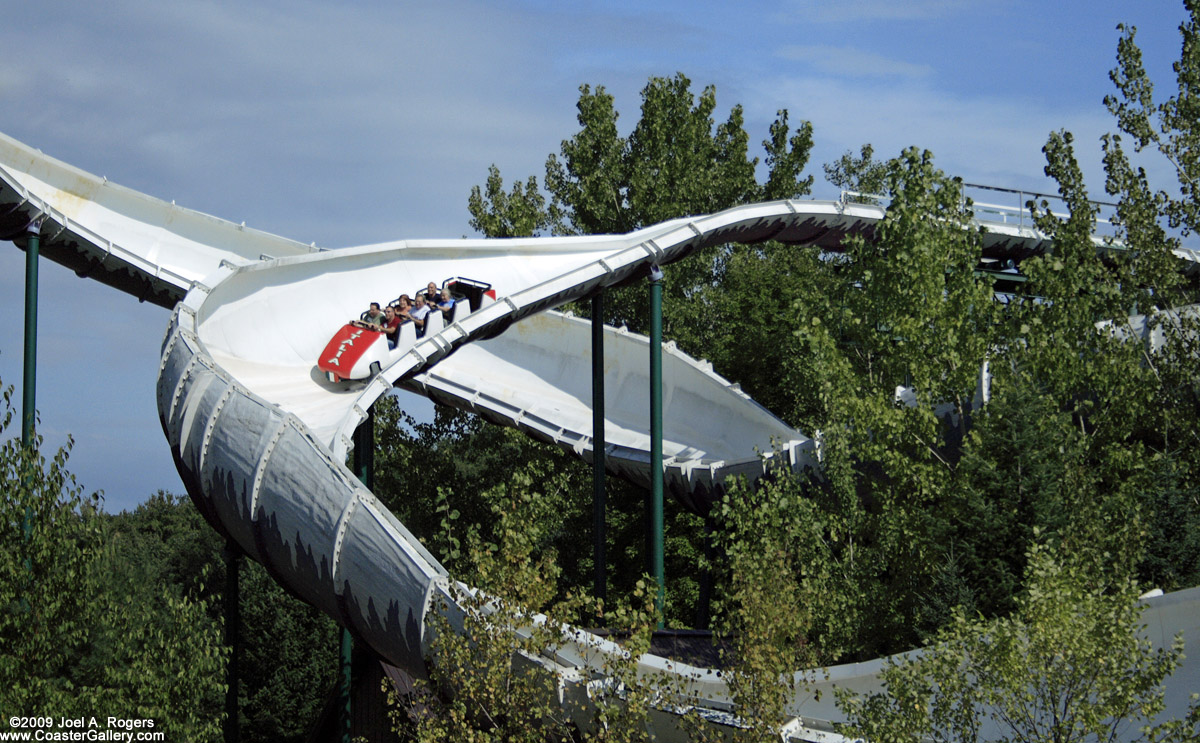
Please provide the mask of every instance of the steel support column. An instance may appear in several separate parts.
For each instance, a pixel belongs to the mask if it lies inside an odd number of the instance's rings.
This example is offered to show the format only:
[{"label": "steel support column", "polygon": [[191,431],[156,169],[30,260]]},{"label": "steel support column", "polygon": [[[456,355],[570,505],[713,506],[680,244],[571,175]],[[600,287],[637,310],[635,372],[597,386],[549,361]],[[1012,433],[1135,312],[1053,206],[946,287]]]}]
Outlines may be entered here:
[{"label": "steel support column", "polygon": [[240,607],[239,584],[241,558],[240,549],[230,540],[224,550],[226,577],[224,596],[224,608],[225,624],[224,641],[230,652],[227,667],[227,691],[225,701],[224,739],[225,743],[236,743],[239,739],[239,677],[240,645],[239,641]]},{"label": "steel support column", "polygon": [[342,628],[340,638],[339,661],[339,694],[338,739],[344,743],[351,743],[351,691],[353,643],[349,629]]},{"label": "steel support column", "polygon": [[711,617],[711,600],[713,584],[713,575],[712,566],[716,559],[716,552],[714,542],[716,523],[711,511],[704,517],[703,536],[703,550],[705,566],[699,577],[699,593],[697,610],[694,626],[698,629],[710,629]]},{"label": "steel support column", "polygon": [[603,291],[592,297],[591,313],[592,349],[593,486],[594,595],[602,604],[606,602],[606,525],[605,420]]},{"label": "steel support column", "polygon": [[662,286],[663,272],[654,264],[651,268],[650,281],[650,431],[651,444],[650,459],[651,489],[650,494],[650,571],[657,583],[656,608],[660,615],[659,627],[664,626],[661,618],[665,602],[663,490],[662,445],[663,431],[662,368]]},{"label": "steel support column", "polygon": [[22,445],[28,448],[34,444],[34,426],[36,415],[36,368],[37,346],[38,270],[38,257],[40,245],[40,222],[34,222],[28,229],[26,251],[24,341],[22,404]]},{"label": "steel support column", "polygon": [[369,490],[373,490],[374,486],[373,476],[374,464],[374,415],[369,410],[367,417],[354,431],[354,445],[352,458],[354,474]]},{"label": "steel support column", "polygon": [[[353,666],[354,646],[350,630],[343,627],[340,634],[339,669],[339,739],[344,743],[351,743],[351,727]],[[374,416],[368,411],[367,417],[354,432],[354,444],[352,458],[352,469],[360,481],[369,489],[373,488],[374,440]]]},{"label": "steel support column", "polygon": [[[22,398],[22,446],[27,450],[35,446],[37,340],[38,272],[41,221],[36,221],[27,227],[25,292]],[[32,536],[32,506],[27,503],[22,520],[22,537],[28,542]],[[27,573],[32,574],[32,560],[28,556],[23,560]],[[22,606],[28,608],[26,601],[22,596]],[[32,495],[32,482],[27,484]]]}]

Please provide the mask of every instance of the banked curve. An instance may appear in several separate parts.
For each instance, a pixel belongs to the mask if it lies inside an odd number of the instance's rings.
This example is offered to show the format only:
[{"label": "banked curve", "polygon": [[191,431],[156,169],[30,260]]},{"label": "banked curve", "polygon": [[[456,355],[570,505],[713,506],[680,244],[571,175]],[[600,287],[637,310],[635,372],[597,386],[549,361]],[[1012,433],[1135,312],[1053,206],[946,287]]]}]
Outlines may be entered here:
[{"label": "banked curve", "polygon": [[[160,418],[185,484],[211,522],[262,563],[289,589],[347,624],[384,658],[416,672],[421,668],[424,619],[436,580],[445,578],[445,571],[419,543],[354,477],[344,465],[346,441],[371,403],[402,378],[421,372],[460,346],[529,315],[584,296],[605,285],[623,282],[652,263],[668,263],[716,241],[778,239],[807,220],[786,202],[733,209],[719,215],[634,234],[597,259],[588,250],[564,274],[543,276],[407,350],[353,397],[333,435],[315,436],[301,411],[291,410],[241,382],[218,358],[231,359],[241,340],[229,336],[244,320],[227,312],[221,287],[233,285],[243,301],[254,305],[256,293],[236,286],[239,274],[271,275],[257,267],[223,266],[193,289],[175,311],[163,351],[158,384]],[[338,273],[329,265],[354,257],[330,253],[289,261],[315,264],[297,280],[305,292],[307,278]],[[223,353],[213,353],[209,342],[224,344]]]},{"label": "banked curve", "polygon": [[[41,222],[46,256],[128,292],[169,307],[187,289],[187,297],[175,309],[163,348],[157,389],[160,419],[185,486],[209,521],[265,566],[279,583],[348,626],[381,656],[419,675],[428,646],[423,620],[431,607],[452,598],[447,572],[347,469],[342,461],[356,421],[395,381],[414,387],[423,376],[454,363],[453,350],[479,346],[482,335],[605,285],[634,277],[651,261],[668,262],[709,242],[773,240],[835,248],[850,233],[868,234],[884,208],[827,202],[781,202],[675,221],[636,235],[515,241],[409,241],[328,253],[186,210],[109,184],[5,138],[0,149],[0,236],[20,242],[29,226]],[[357,256],[374,255],[385,266],[419,266],[403,286],[443,256],[448,275],[462,274],[460,261],[478,258],[498,275],[510,273],[499,307],[441,338],[438,348],[410,348],[366,389],[344,390],[331,411],[270,384],[270,376],[284,369],[312,369],[306,340],[281,347],[259,342],[265,337],[288,339],[285,332],[250,336],[250,354],[265,350],[265,363],[238,354],[238,329],[254,326],[230,312],[243,299],[251,304],[268,297],[273,280],[313,267],[313,287]],[[614,646],[577,632],[540,660],[556,674],[565,695],[581,696]],[[1197,642],[1197,588],[1153,601],[1145,619],[1163,639],[1182,627],[1190,644]],[[648,656],[639,661],[642,673],[686,676],[699,703],[716,710],[729,708],[725,685],[711,673]],[[986,225],[984,257],[1024,256],[1045,250],[1047,239],[1026,227]],[[365,292],[347,289],[332,296],[275,294],[318,315],[341,319],[356,314]],[[815,701],[804,692],[788,706],[793,715],[837,720],[830,693]],[[831,677],[861,690],[877,683],[878,662],[831,670]],[[1173,689],[1195,689],[1200,665],[1189,661]],[[290,314],[296,305],[284,304],[283,311],[262,313],[268,324]],[[636,248],[644,252],[623,263],[608,257]],[[255,364],[267,370],[266,380],[247,381]],[[302,361],[278,365],[279,351]]]},{"label": "banked curve", "polygon": [[[213,333],[205,321],[220,322],[221,288],[240,274],[266,270],[226,265],[193,290],[176,311],[164,351],[159,383],[159,402],[163,425],[190,493],[199,494],[207,517],[269,570],[277,581],[348,626],[379,655],[413,673],[421,675],[429,641],[424,622],[433,607],[446,602],[456,612],[447,572],[344,466],[345,440],[371,403],[398,381],[413,379],[499,328],[638,274],[652,262],[667,263],[715,241],[778,239],[807,218],[785,202],[736,209],[613,243],[605,237],[606,253],[598,258],[585,251],[569,250],[576,264],[557,276],[532,275],[528,286],[500,297],[495,303],[405,350],[370,383],[350,393],[347,420],[324,435],[315,435],[299,414],[246,387],[214,358],[208,340],[232,348],[228,327]],[[539,661],[557,676],[565,698],[586,696],[587,680],[602,672],[604,659],[620,649],[584,633],[574,633]],[[639,661],[644,675],[670,674],[706,708],[728,710],[730,701],[724,684],[714,673],[647,655]],[[805,691],[790,706],[794,713],[831,721],[838,714]],[[871,688],[877,681],[878,663],[837,669],[842,682]],[[312,277],[336,274],[333,255],[298,259],[292,263],[312,263]],[[1185,600],[1195,603],[1195,590]]]},{"label": "banked curve", "polygon": [[[227,332],[241,321],[222,312],[221,287],[235,284],[242,267],[225,265],[194,288],[176,309],[163,349],[158,385],[159,416],[183,480],[210,522],[268,569],[274,579],[308,602],[338,619],[383,658],[420,675],[428,647],[424,621],[435,600],[454,604],[445,570],[344,466],[342,448],[313,433],[300,415],[249,388],[218,361],[207,340],[223,344],[226,354],[238,345]],[[519,319],[582,296],[605,285],[625,281],[652,263],[668,263],[715,241],[776,239],[804,219],[788,203],[741,208],[634,239],[597,260],[586,256],[562,275],[541,278],[409,349],[359,392],[349,410],[359,415],[396,380],[418,374],[458,347]],[[546,659],[563,683],[584,678],[577,671],[598,672],[604,657],[620,649],[581,633]],[[646,673],[682,674],[715,707],[726,703],[723,685],[710,671],[685,668],[650,655],[640,661]],[[337,261],[333,255],[290,262]],[[256,293],[238,289],[248,301]],[[326,265],[316,275],[331,273]]]}]

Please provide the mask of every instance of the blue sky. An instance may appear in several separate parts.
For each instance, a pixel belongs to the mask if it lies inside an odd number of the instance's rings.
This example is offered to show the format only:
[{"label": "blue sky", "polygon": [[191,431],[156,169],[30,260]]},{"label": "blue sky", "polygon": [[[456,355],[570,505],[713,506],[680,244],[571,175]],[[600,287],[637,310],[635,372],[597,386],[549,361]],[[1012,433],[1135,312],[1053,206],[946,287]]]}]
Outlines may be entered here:
[{"label": "blue sky", "polygon": [[[745,2],[441,2],[424,8],[383,1],[336,5],[299,0],[47,2],[8,7],[0,31],[0,131],[70,163],[160,198],[292,238],[332,248],[391,239],[468,236],[467,194],[494,162],[507,179],[543,174],[544,161],[576,127],[574,107],[579,84],[603,85],[615,95],[626,129],[637,119],[638,92],[650,76],[686,73],[698,87],[716,85],[719,119],[741,102],[752,144],[762,141],[778,108],[814,124],[816,196],[830,196],[819,166],[868,141],[889,158],[910,144],[933,150],[941,168],[970,182],[1046,191],[1041,148],[1051,130],[1072,130],[1092,189],[1101,195],[1098,137],[1113,127],[1101,101],[1109,90],[1119,21],[1138,26],[1146,61],[1164,96],[1171,93],[1170,63],[1178,57],[1182,4],[1168,0],[1063,2],[935,0],[785,0]],[[183,492],[154,411],[154,384],[167,313],[44,261],[41,266],[38,403],[43,432],[55,447],[74,435],[71,467],[86,490],[104,490],[108,510],[131,508],[159,489]],[[20,385],[24,256],[8,242],[0,245],[0,380]],[[1166,175],[1160,162],[1145,162],[1152,175]]]}]

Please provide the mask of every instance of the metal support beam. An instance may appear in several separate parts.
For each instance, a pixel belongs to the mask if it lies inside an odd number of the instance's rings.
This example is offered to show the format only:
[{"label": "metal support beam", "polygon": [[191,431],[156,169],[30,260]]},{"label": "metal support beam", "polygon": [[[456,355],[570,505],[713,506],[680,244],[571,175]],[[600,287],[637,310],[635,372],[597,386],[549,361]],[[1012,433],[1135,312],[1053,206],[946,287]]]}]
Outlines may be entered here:
[{"label": "metal support beam", "polygon": [[225,743],[236,743],[239,739],[239,668],[240,656],[239,627],[240,623],[239,578],[241,559],[240,549],[231,541],[226,544],[224,551],[226,578],[224,597],[225,631],[224,641],[229,650],[229,657],[227,667],[227,691],[225,701],[224,738]]},{"label": "metal support beam", "polygon": [[349,629],[343,628],[341,631],[339,657],[339,708],[338,739],[344,743],[351,743],[351,692],[353,643]]},{"label": "metal support beam", "polygon": [[652,265],[650,277],[650,436],[651,440],[650,465],[651,480],[650,505],[650,571],[657,583],[656,608],[660,616],[659,627],[663,626],[661,618],[665,602],[663,490],[662,446],[663,430],[662,369],[662,287],[663,271],[656,265]]},{"label": "metal support beam", "polygon": [[374,488],[373,472],[374,468],[374,415],[369,410],[367,417],[354,432],[354,446],[352,458],[354,473],[369,490]]},{"label": "metal support beam", "polygon": [[38,270],[38,256],[40,244],[40,231],[41,221],[31,224],[28,229],[26,251],[23,379],[22,396],[22,445],[28,448],[34,444],[34,426],[36,415],[36,368],[37,346]]},{"label": "metal support beam", "polygon": [[705,567],[700,576],[697,612],[694,626],[698,629],[710,629],[711,617],[711,600],[713,584],[713,575],[712,566],[717,557],[714,542],[716,523],[711,511],[704,517],[703,536],[703,550]]},{"label": "metal support beam", "polygon": [[594,595],[603,605],[606,601],[606,479],[605,466],[606,449],[605,430],[604,348],[603,291],[592,297],[591,315],[592,347],[593,488]]},{"label": "metal support beam", "polygon": [[[352,636],[348,628],[343,627],[340,635],[339,666],[339,712],[338,739],[344,743],[351,743],[353,661],[354,647]],[[361,482],[369,489],[373,487],[374,451],[374,416],[368,411],[367,417],[354,431],[354,446],[352,456],[352,469]]]},{"label": "metal support beam", "polygon": [[[25,294],[23,369],[22,392],[22,447],[27,450],[35,446],[36,395],[38,280],[38,266],[41,223],[39,219],[27,227]],[[27,543],[32,537],[32,505],[26,504],[22,520],[22,534]],[[28,576],[32,578],[32,562],[28,556],[23,560]],[[28,609],[26,599],[22,596],[22,606]],[[32,494],[32,483],[27,482],[30,494]]]}]

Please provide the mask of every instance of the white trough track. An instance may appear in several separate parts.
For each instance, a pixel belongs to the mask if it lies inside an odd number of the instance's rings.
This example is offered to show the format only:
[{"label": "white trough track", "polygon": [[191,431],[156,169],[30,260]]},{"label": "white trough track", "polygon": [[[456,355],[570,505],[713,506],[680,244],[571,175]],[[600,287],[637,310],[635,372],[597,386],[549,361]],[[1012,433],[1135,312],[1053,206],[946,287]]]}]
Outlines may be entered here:
[{"label": "white trough track", "polygon": [[[447,572],[344,466],[352,435],[373,402],[397,384],[523,430],[590,459],[589,330],[585,322],[547,311],[611,285],[639,278],[655,263],[668,264],[708,244],[773,240],[835,249],[848,233],[870,234],[883,208],[819,201],[788,201],[739,207],[715,215],[680,219],[626,235],[598,237],[403,241],[327,252],[251,230],[109,184],[0,136],[0,236],[23,245],[29,224],[40,220],[44,255],[100,280],[175,310],[163,344],[157,394],[161,421],[185,487],[207,519],[271,572],[282,585],[343,623],[385,660],[422,676],[429,642],[424,619],[434,605],[454,603]],[[705,499],[728,473],[759,472],[758,454],[778,445],[795,466],[810,462],[812,444],[696,361],[670,349],[666,355],[668,445],[664,465],[673,490],[685,499]],[[331,335],[366,305],[454,275],[491,282],[498,300],[420,338],[406,336],[377,375],[363,383],[329,383],[313,364]],[[614,471],[635,480],[645,478],[650,464],[639,418],[644,415],[646,339],[608,328],[606,346],[609,454]],[[583,699],[600,679],[605,658],[620,649],[586,633],[576,633],[540,660],[558,676],[565,699]],[[1190,647],[1200,647],[1200,591],[1194,589],[1150,601],[1145,618],[1158,642],[1182,630]],[[648,655],[639,660],[643,674],[683,677],[702,708],[729,710],[727,689],[717,674]],[[840,717],[827,692],[817,700],[804,683],[790,706],[795,737],[814,739]],[[1021,257],[1044,249],[1045,239],[1027,227],[988,224],[987,252],[990,257]],[[830,669],[830,682],[871,689],[878,684],[879,661]],[[1200,664],[1190,659],[1173,680],[1167,714],[1178,714],[1190,689],[1200,688]],[[675,717],[666,710],[653,716],[660,735],[675,728]]]},{"label": "white trough track", "polygon": [[40,254],[76,271],[82,277],[92,278],[169,309],[184,296],[193,283],[213,271],[223,260],[240,266],[271,257],[302,255],[318,251],[315,247],[282,238],[167,203],[113,183],[63,163],[0,133],[0,239],[13,240],[24,247],[27,228],[36,221],[42,221]]},{"label": "white trough track", "polygon": [[[471,411],[592,460],[591,351],[591,322],[548,310],[518,322],[497,338],[468,344],[428,371],[401,381],[401,385],[441,403]],[[753,481],[764,472],[765,459],[781,455],[793,467],[816,466],[815,442],[791,428],[713,371],[710,363],[694,360],[667,342],[663,352],[664,448],[664,484],[682,504],[702,514],[723,490],[722,480],[740,474]],[[650,483],[648,419],[649,403],[649,338],[606,326],[604,358],[606,400],[605,463],[609,472],[648,487]]]}]

